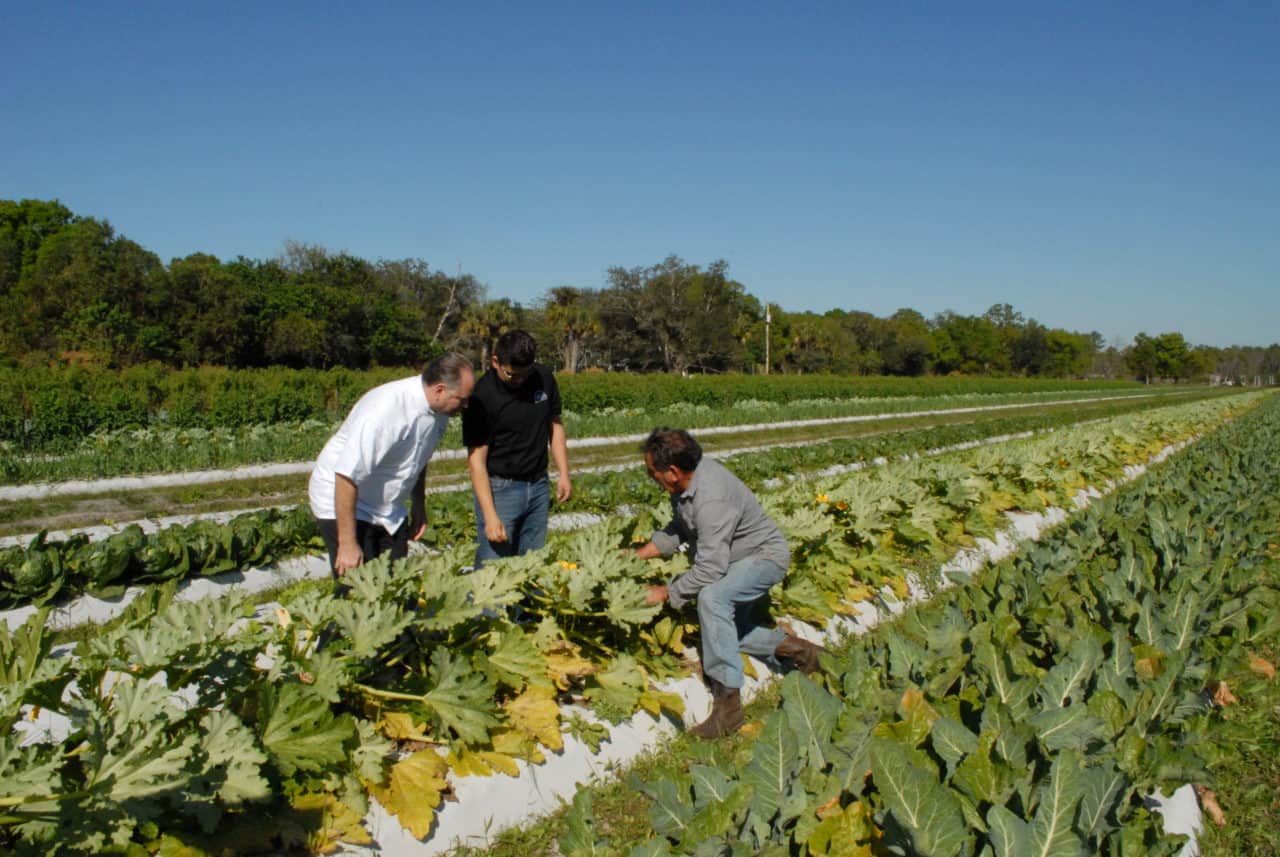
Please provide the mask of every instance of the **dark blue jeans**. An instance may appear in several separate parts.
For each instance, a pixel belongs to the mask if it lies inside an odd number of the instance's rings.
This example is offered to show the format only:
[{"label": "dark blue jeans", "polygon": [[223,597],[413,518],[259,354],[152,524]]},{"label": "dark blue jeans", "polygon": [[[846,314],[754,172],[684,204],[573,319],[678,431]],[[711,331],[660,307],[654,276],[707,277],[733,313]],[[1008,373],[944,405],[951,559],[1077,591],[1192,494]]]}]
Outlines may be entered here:
[{"label": "dark blue jeans", "polygon": [[485,534],[485,522],[478,501],[474,502],[477,525],[477,548],[474,567],[479,568],[485,560],[520,555],[543,547],[546,541],[549,507],[549,484],[546,477],[532,481],[523,481],[491,476],[490,481],[496,511],[508,536],[507,543],[490,543]]}]

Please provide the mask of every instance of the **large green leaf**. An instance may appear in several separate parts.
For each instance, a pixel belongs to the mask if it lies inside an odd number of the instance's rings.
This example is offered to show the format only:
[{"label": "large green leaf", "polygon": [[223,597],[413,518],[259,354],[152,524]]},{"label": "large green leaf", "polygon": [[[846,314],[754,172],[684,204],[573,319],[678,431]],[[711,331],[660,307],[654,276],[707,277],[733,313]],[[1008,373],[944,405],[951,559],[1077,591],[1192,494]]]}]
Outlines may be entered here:
[{"label": "large green leaf", "polygon": [[647,684],[647,679],[632,655],[620,655],[611,662],[607,669],[595,673],[591,676],[589,685],[584,693],[590,700],[603,702],[618,712],[628,714],[635,709]]},{"label": "large green leaf", "polygon": [[616,579],[608,582],[603,593],[606,615],[614,625],[624,628],[649,623],[662,609],[662,604],[646,605],[648,591],[647,586],[636,580]]},{"label": "large green leaf", "polygon": [[443,726],[451,730],[463,741],[469,743],[480,743],[488,740],[490,730],[498,725],[494,695],[494,684],[480,671],[474,669],[466,657],[452,655],[442,646],[432,651],[431,672],[434,686],[423,698],[440,720]]},{"label": "large green leaf", "polygon": [[547,662],[530,637],[517,628],[511,628],[501,632],[496,632],[492,640],[493,647],[484,660],[485,669],[491,670],[499,681],[518,691],[526,682],[542,684],[546,682]]},{"label": "large green leaf", "polygon": [[335,625],[355,656],[365,658],[375,656],[413,623],[415,617],[405,612],[396,602],[348,600],[344,600],[335,608],[333,616]]},{"label": "large green leaf", "polygon": [[243,803],[264,800],[271,795],[270,785],[262,775],[262,768],[268,759],[255,741],[253,733],[233,714],[224,710],[214,710],[205,715],[200,724],[201,737],[200,744],[206,768],[203,777],[212,791],[225,805],[233,807]]},{"label": "large green leaf", "polygon": [[910,834],[913,846],[928,857],[950,857],[959,853],[967,838],[967,829],[959,801],[939,780],[936,773],[917,767],[904,746],[893,740],[873,737],[870,754],[876,786],[896,820]]},{"label": "large green leaf", "polygon": [[752,759],[743,772],[742,780],[754,789],[749,809],[766,824],[776,815],[789,789],[792,779],[797,773],[795,762],[799,749],[796,737],[782,712],[776,710],[766,717],[764,727],[752,748]]},{"label": "large green leaf", "polygon": [[736,817],[746,806],[750,797],[750,788],[743,783],[737,783],[723,799],[709,802],[700,808],[688,822],[683,837],[683,845],[706,844],[709,840],[716,843],[722,843],[737,832]]},{"label": "large green leaf", "polygon": [[782,681],[782,708],[790,727],[811,764],[820,769],[827,764],[827,751],[830,746],[832,732],[842,707],[841,701],[797,671],[792,671]]},{"label": "large green leaf", "polygon": [[345,744],[356,735],[353,722],[349,715],[335,716],[329,704],[321,697],[301,685],[289,683],[277,686],[262,685],[260,708],[262,712],[258,727],[259,739],[275,763],[287,777],[298,771],[311,772],[323,770],[342,761],[346,755]]},{"label": "large green leaf", "polygon": [[941,716],[933,722],[930,732],[930,740],[934,749],[952,770],[966,756],[977,751],[979,744],[978,737],[961,723],[947,716]]},{"label": "large green leaf", "polygon": [[566,857],[588,857],[608,853],[604,842],[596,836],[591,790],[586,788],[578,788],[575,793],[571,807],[564,817],[564,832],[559,840],[559,852]]},{"label": "large green leaf", "polygon": [[1081,775],[1083,762],[1079,754],[1064,751],[1053,763],[1048,779],[1042,786],[1038,794],[1038,803],[1029,833],[1027,857],[1075,857],[1087,854],[1084,843],[1073,828],[1074,816],[1085,790],[1085,784]]},{"label": "large green leaf", "polygon": [[1052,668],[1044,679],[1039,690],[1040,699],[1047,706],[1062,707],[1073,701],[1078,702],[1084,701],[1093,678],[1104,657],[1101,645],[1091,636],[1085,635],[1076,638],[1066,655]]},{"label": "large green leaf", "polygon": [[1082,834],[1092,837],[1100,837],[1114,829],[1116,825],[1111,821],[1114,811],[1124,798],[1126,790],[1130,782],[1129,778],[1113,764],[1107,762],[1102,765],[1088,768],[1081,773],[1082,795],[1075,826]]},{"label": "large green leaf", "polygon": [[1046,709],[1028,718],[1026,722],[1036,731],[1040,741],[1050,752],[1069,748],[1083,750],[1091,743],[1102,739],[1106,732],[1106,723],[1094,716],[1085,704],[1076,704],[1061,708]]},{"label": "large green leaf", "polygon": [[690,765],[690,774],[692,779],[695,807],[700,810],[709,803],[725,801],[734,787],[734,781],[719,768],[701,764]]},{"label": "large green leaf", "polygon": [[988,837],[996,857],[1025,857],[1029,850],[1030,831],[1028,823],[1019,818],[1003,805],[995,804],[988,811],[986,818],[989,829]]}]

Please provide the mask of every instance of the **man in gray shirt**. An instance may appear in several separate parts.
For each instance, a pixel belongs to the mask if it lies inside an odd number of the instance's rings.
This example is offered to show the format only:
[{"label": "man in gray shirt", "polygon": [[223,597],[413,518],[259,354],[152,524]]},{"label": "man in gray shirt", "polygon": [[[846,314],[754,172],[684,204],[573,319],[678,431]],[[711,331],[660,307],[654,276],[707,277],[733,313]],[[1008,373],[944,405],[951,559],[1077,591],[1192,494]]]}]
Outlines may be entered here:
[{"label": "man in gray shirt", "polygon": [[650,587],[648,604],[668,602],[677,609],[696,598],[702,641],[702,669],[714,699],[710,717],[689,731],[702,738],[713,738],[736,732],[744,721],[739,693],[745,679],[739,651],[767,660],[786,659],[807,674],[817,670],[820,647],[765,624],[770,588],[784,578],[791,559],[787,542],[775,522],[766,515],[751,490],[716,460],[704,459],[699,444],[684,429],[656,428],[641,447],[649,475],[671,495],[672,521],[635,552],[638,559],[669,557],[685,542],[693,567],[664,585]]}]

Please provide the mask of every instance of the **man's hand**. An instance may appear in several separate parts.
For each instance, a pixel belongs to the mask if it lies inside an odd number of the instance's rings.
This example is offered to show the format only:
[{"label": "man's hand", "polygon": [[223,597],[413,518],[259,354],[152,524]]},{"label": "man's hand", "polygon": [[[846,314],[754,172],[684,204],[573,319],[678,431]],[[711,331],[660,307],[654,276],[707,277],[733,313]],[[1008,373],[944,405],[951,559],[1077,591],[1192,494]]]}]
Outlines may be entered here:
[{"label": "man's hand", "polygon": [[506,543],[508,540],[508,536],[501,520],[495,517],[485,519],[485,535],[489,542],[494,543]]},{"label": "man's hand", "polygon": [[556,499],[558,503],[565,503],[572,497],[572,487],[569,475],[561,471],[557,481],[556,494]]},{"label": "man's hand", "polygon": [[355,568],[363,563],[363,554],[361,548],[355,544],[344,544],[340,543],[335,558],[335,573],[341,578],[347,571]]},{"label": "man's hand", "polygon": [[427,525],[425,509],[415,505],[411,510],[409,522],[409,531],[411,540],[416,541],[420,539],[426,530]]},{"label": "man's hand", "polygon": [[648,589],[646,600],[646,605],[650,606],[665,603],[668,598],[668,587],[665,585],[650,585]]}]

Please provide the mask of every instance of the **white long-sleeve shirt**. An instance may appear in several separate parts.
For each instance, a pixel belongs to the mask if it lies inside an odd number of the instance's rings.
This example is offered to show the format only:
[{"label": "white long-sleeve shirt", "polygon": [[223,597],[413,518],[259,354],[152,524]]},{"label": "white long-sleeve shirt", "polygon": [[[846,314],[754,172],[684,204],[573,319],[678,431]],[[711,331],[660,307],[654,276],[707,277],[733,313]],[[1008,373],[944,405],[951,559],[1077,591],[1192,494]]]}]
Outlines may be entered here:
[{"label": "white long-sleeve shirt", "polygon": [[335,519],[335,474],[346,476],[357,485],[357,519],[380,525],[393,534],[407,517],[406,505],[416,481],[439,442],[447,426],[449,415],[434,412],[430,407],[420,375],[381,385],[365,393],[356,403],[339,429],[322,450],[313,469],[309,485],[309,502],[314,515],[320,519]]}]

